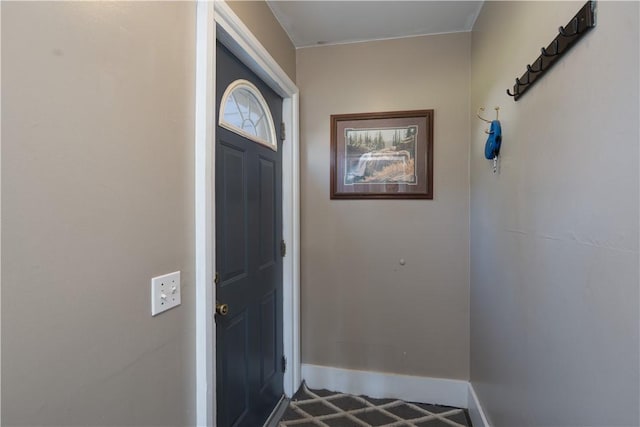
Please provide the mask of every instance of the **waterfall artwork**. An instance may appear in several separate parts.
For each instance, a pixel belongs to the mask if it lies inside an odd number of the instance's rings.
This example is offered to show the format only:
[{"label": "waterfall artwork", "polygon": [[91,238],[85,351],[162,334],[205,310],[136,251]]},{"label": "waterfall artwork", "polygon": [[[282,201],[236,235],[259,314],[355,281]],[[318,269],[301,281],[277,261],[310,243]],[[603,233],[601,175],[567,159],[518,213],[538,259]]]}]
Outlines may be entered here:
[{"label": "waterfall artwork", "polygon": [[344,114],[331,116],[331,154],[330,199],[433,199],[433,110],[414,110],[393,112]]},{"label": "waterfall artwork", "polygon": [[417,185],[415,156],[416,152],[417,126],[406,126],[406,127],[359,129],[345,129],[345,166],[344,185],[352,185],[358,183],[380,184],[385,183],[401,183],[411,185]]}]

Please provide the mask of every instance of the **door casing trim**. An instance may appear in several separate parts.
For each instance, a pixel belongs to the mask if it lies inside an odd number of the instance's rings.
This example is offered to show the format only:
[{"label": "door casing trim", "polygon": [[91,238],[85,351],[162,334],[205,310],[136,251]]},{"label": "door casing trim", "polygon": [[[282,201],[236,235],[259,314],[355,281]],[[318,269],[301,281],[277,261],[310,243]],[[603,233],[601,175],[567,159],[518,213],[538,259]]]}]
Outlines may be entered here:
[{"label": "door casing trim", "polygon": [[199,1],[197,3],[196,29],[195,158],[195,218],[196,346],[196,426],[215,426],[216,414],[216,361],[214,312],[215,290],[213,282],[215,267],[215,169],[215,61],[216,29],[218,30],[218,40],[277,93],[283,97],[283,120],[287,130],[282,152],[283,237],[289,248],[283,262],[283,334],[284,354],[288,361],[288,368],[284,375],[284,392],[290,397],[301,383],[299,300],[300,261],[299,206],[299,91],[295,84],[250,31],[224,1]]}]

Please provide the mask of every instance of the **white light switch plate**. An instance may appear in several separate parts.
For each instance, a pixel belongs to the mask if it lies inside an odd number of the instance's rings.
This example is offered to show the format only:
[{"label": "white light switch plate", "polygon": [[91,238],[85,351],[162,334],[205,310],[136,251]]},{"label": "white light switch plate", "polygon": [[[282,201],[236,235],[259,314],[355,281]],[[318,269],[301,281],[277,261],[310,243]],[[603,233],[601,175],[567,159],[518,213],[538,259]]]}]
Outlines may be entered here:
[{"label": "white light switch plate", "polygon": [[181,303],[180,282],[180,271],[175,272],[152,278],[151,281],[151,293],[152,317],[178,305]]}]

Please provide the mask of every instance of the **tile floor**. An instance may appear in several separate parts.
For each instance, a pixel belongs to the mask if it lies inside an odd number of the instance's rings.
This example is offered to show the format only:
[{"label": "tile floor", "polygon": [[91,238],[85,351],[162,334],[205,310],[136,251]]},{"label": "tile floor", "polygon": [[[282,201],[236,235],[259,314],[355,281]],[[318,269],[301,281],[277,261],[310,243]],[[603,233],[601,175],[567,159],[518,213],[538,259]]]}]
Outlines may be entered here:
[{"label": "tile floor", "polygon": [[467,427],[471,426],[466,410],[452,407],[418,403],[411,403],[393,399],[376,399],[365,396],[357,396],[323,390],[310,390],[304,383],[292,399],[278,426],[283,427],[365,427],[373,426],[380,427]]}]

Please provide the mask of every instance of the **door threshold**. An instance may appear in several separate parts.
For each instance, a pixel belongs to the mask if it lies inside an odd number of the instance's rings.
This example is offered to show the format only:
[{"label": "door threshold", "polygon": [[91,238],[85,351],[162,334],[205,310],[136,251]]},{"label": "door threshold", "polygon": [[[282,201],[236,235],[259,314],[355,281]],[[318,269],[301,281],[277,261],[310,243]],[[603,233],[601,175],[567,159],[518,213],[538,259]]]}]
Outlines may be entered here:
[{"label": "door threshold", "polygon": [[290,399],[283,394],[280,400],[266,421],[263,427],[277,427],[278,424],[284,413],[289,405]]}]

